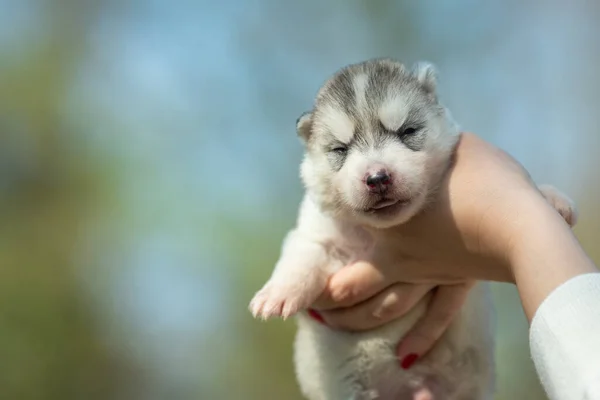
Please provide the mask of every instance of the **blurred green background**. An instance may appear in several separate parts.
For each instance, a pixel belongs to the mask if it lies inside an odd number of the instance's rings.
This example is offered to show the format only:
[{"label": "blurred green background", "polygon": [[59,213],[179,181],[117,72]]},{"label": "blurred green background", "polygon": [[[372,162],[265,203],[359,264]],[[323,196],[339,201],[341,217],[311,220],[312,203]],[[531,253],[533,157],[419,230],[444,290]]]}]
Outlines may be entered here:
[{"label": "blurred green background", "polygon": [[[582,215],[576,232],[596,262],[600,262],[600,163],[598,159],[600,110],[600,2],[556,1],[334,1],[228,0],[224,1],[148,0],[0,0],[0,399],[251,400],[300,399],[291,367],[293,322],[256,323],[245,308],[252,295],[265,282],[277,258],[283,234],[293,225],[302,190],[297,174],[302,148],[294,133],[294,121],[310,104],[322,81],[342,65],[377,56],[393,56],[409,63],[425,59],[439,65],[442,97],[464,129],[476,132],[513,153],[539,182],[554,183],[577,200]],[[529,357],[527,327],[514,288],[495,284],[498,313],[499,399],[544,399]]]}]

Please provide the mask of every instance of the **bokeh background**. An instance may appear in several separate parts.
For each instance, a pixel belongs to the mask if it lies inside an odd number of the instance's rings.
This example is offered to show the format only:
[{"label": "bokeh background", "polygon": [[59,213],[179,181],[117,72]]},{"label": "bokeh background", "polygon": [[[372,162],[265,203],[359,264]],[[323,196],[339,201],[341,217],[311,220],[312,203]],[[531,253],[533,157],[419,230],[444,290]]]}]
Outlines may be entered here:
[{"label": "bokeh background", "polygon": [[[474,131],[515,155],[539,182],[554,183],[577,200],[582,214],[577,234],[596,262],[600,262],[600,162],[597,155],[600,148],[600,2],[532,1],[481,2],[472,0],[401,2],[393,1],[169,0],[0,0],[0,399],[251,400],[300,399],[291,363],[294,322],[255,322],[245,308],[252,295],[267,278],[277,258],[283,234],[293,225],[302,190],[297,174],[302,150],[293,128],[296,117],[309,108],[319,85],[340,66],[372,57],[391,56],[407,61],[430,60],[439,66],[442,97],[464,129]],[[514,287],[494,285],[498,309],[499,399],[544,399],[529,357],[527,326]]]}]

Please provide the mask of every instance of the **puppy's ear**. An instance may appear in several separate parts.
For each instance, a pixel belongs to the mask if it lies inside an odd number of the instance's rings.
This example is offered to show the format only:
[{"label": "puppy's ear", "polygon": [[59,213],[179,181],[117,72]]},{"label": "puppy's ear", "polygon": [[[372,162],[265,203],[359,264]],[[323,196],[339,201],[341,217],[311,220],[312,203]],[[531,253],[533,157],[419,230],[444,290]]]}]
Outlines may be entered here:
[{"label": "puppy's ear", "polygon": [[312,131],[312,112],[305,112],[297,119],[296,124],[297,134],[304,143],[307,143],[311,135]]},{"label": "puppy's ear", "polygon": [[437,68],[431,63],[423,61],[416,64],[413,69],[413,73],[417,80],[428,93],[435,96],[437,87],[437,77],[438,75]]}]

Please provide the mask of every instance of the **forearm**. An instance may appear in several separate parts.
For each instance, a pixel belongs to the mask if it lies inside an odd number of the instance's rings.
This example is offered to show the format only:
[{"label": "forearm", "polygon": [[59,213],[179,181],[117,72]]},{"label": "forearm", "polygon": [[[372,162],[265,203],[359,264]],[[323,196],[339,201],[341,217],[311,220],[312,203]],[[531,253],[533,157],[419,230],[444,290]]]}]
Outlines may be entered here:
[{"label": "forearm", "polygon": [[540,304],[561,284],[576,276],[587,273],[598,272],[597,268],[584,251],[569,227],[557,212],[544,202],[532,201],[525,223],[519,227],[520,233],[515,236],[512,248],[511,261],[512,270],[526,316],[531,321]]}]

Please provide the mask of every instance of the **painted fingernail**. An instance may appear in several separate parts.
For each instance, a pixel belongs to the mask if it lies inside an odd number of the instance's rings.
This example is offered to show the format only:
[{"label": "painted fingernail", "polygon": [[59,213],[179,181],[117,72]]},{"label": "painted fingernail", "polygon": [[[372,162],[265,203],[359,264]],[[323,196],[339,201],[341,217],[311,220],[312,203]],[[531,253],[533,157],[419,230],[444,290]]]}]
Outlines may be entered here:
[{"label": "painted fingernail", "polygon": [[307,311],[310,317],[311,317],[318,322],[324,325],[326,325],[326,324],[323,318],[320,313],[313,309],[308,309]]},{"label": "painted fingernail", "polygon": [[401,367],[404,369],[408,369],[415,363],[418,358],[418,355],[414,353],[408,354],[410,355],[405,356],[401,363]]}]

